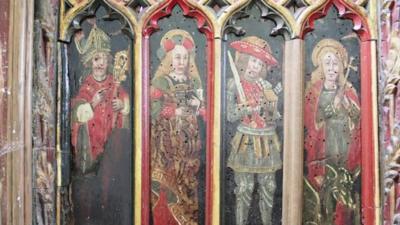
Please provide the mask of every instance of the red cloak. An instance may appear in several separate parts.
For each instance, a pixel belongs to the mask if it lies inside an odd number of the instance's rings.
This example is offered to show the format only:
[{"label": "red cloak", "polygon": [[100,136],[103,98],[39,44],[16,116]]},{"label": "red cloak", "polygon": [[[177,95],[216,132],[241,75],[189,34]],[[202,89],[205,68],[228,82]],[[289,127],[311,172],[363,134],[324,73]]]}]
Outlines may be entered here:
[{"label": "red cloak", "polygon": [[[122,112],[114,112],[112,108],[112,100],[119,98],[123,101],[125,99],[130,99],[128,95],[119,84],[114,82],[112,75],[107,75],[106,79],[100,82],[95,80],[92,75],[88,75],[81,85],[78,93],[72,100],[71,106],[73,110],[81,104],[91,102],[95,94],[100,90],[105,89],[105,95],[102,101],[98,105],[93,108],[93,117],[87,123],[90,147],[92,159],[96,159],[104,150],[104,146],[114,127],[118,128],[122,128]],[[73,120],[72,123],[72,145],[76,148],[78,140],[78,135],[79,127],[83,124]],[[114,117],[116,117],[115,124],[114,121]]]},{"label": "red cloak", "polygon": [[[308,90],[305,96],[304,123],[307,130],[307,135],[305,138],[306,162],[308,170],[307,180],[318,190],[320,190],[320,184],[314,179],[318,176],[325,176],[325,136],[326,138],[325,129],[325,123],[322,121],[317,121],[317,115],[318,111],[319,99],[323,86],[323,81],[318,81]],[[361,151],[360,138],[360,124],[358,121],[351,132],[351,136],[347,156],[346,169],[352,171],[360,165],[360,155]],[[354,89],[348,85],[343,94],[354,104],[360,107],[358,97]]]}]

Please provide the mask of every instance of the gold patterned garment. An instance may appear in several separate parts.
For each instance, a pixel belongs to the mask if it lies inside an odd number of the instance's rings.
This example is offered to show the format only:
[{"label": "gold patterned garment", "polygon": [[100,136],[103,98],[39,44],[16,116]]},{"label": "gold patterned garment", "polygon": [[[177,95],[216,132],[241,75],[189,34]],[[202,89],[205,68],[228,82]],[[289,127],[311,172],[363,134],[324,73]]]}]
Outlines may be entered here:
[{"label": "gold patterned garment", "polygon": [[[198,224],[198,198],[197,189],[199,184],[197,176],[200,166],[200,156],[201,144],[200,140],[196,109],[188,105],[186,99],[190,99],[189,95],[193,94],[193,90],[194,84],[189,80],[183,82],[176,82],[166,76],[153,81],[152,107],[153,119],[151,133],[151,153],[153,209],[161,204],[167,204],[169,212],[179,224],[193,225]],[[174,109],[178,107],[186,107],[185,114],[178,116],[174,114]],[[163,199],[159,196],[164,193],[167,194],[166,203],[161,202]],[[152,212],[156,216],[158,212]]]}]

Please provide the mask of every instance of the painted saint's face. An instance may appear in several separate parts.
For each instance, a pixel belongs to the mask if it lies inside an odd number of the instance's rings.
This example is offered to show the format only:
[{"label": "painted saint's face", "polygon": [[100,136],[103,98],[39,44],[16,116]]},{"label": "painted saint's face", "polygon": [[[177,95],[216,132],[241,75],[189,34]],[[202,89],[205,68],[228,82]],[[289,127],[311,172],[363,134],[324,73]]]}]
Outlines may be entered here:
[{"label": "painted saint's face", "polygon": [[249,78],[254,79],[259,78],[261,74],[260,73],[264,66],[264,62],[259,59],[255,57],[251,56],[250,55],[249,59],[245,73],[245,75]]},{"label": "painted saint's face", "polygon": [[92,65],[93,75],[96,81],[102,81],[106,78],[107,74],[108,61],[108,57],[107,53],[101,52],[99,52],[95,54],[92,59]]},{"label": "painted saint's face", "polygon": [[328,81],[332,82],[336,82],[340,71],[341,65],[341,63],[338,58],[335,54],[331,52],[327,52],[322,58],[322,63],[323,71],[325,76],[325,80]]},{"label": "painted saint's face", "polygon": [[186,71],[188,64],[189,58],[189,54],[188,50],[183,46],[181,45],[176,45],[172,51],[172,62],[173,72],[178,75],[183,75]]}]

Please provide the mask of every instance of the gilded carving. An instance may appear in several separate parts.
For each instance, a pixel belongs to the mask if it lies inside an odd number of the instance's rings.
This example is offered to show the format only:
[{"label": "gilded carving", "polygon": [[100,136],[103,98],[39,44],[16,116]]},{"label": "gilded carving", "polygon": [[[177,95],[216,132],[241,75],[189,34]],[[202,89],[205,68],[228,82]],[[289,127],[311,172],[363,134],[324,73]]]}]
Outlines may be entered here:
[{"label": "gilded carving", "polygon": [[396,209],[391,208],[400,202],[400,198],[395,192],[398,185],[398,180],[400,173],[400,142],[399,111],[397,106],[399,97],[398,93],[400,77],[400,62],[399,58],[400,42],[399,34],[397,30],[394,30],[390,33],[388,47],[388,51],[385,55],[385,62],[382,67],[384,77],[386,80],[383,92],[383,110],[384,122],[383,127],[385,131],[383,135],[383,146],[385,151],[383,156],[384,164],[384,175],[383,180],[385,203],[384,209],[385,213],[385,223],[398,223],[400,220],[400,212]]},{"label": "gilded carving", "polygon": [[55,224],[54,209],[54,195],[55,191],[54,186],[55,171],[51,163],[48,162],[47,157],[47,152],[40,152],[37,159],[36,164],[36,182],[37,198],[41,205],[37,205],[35,213],[37,217],[37,225],[50,225]]},{"label": "gilded carving", "polygon": [[57,6],[53,3],[47,0],[43,0],[41,4],[36,4],[36,10],[34,40],[34,51],[35,55],[34,60],[35,64],[33,82],[33,94],[32,121],[33,141],[34,175],[34,190],[33,194],[34,206],[34,224],[43,225],[48,225],[55,224],[55,168],[52,166],[55,165],[55,115],[56,111],[55,98],[55,78],[56,56],[56,20],[55,11],[57,11]]},{"label": "gilded carving", "polygon": [[[220,71],[222,42],[227,41],[226,33],[234,31],[238,35],[245,34],[230,16],[238,10],[243,9],[251,2],[267,6],[261,8],[261,20],[269,18],[275,22],[275,27],[271,31],[272,35],[286,34],[285,39],[304,38],[305,30],[313,28],[313,21],[309,24],[309,19],[324,14],[333,4],[338,8],[341,15],[352,17],[355,29],[361,32],[368,31],[359,18],[369,23],[374,19],[368,20],[366,6],[369,0],[319,1],[264,0],[260,1],[210,0],[143,1],[119,0],[63,0],[60,19],[60,40],[65,41],[74,40],[78,50],[82,55],[83,64],[91,64],[92,69],[96,67],[92,61],[93,56],[88,56],[89,60],[84,60],[91,33],[87,39],[78,30],[82,29],[83,18],[94,16],[95,8],[100,4],[118,11],[106,19],[122,16],[128,20],[134,34],[138,38],[132,48],[99,56],[100,61],[107,61],[107,79],[112,76],[112,92],[107,88],[96,89],[91,99],[82,100],[84,85],[96,86],[101,79],[96,79],[94,75],[80,76],[77,87],[77,93],[72,93],[72,148],[79,151],[74,151],[74,162],[84,176],[95,171],[101,160],[112,132],[123,128],[132,112],[128,113],[126,109],[134,105],[128,101],[127,92],[123,87],[132,66],[128,64],[131,50],[135,52],[135,69],[138,73],[135,85],[135,101],[142,98],[142,69],[153,63],[147,61],[141,49],[149,46],[142,46],[148,40],[146,35],[158,29],[168,30],[166,26],[157,27],[157,20],[147,21],[148,16],[155,12],[161,19],[172,12],[175,8],[167,6],[168,10],[158,10],[171,2],[180,6],[184,5],[184,15],[200,17],[205,15],[211,18],[211,22],[201,18],[198,25],[202,31],[213,32],[216,62],[207,62],[218,67],[215,71],[216,98],[220,98]],[[157,45],[159,52],[152,51],[150,61],[156,54],[160,62],[150,76],[151,128],[151,172],[151,211],[154,224],[198,224],[201,197],[195,188],[200,182],[202,145],[206,142],[199,124],[206,122],[205,113],[208,90],[205,73],[195,72],[201,66],[189,60],[206,56],[197,54],[195,49],[199,46],[195,35],[178,28],[173,35],[168,33],[156,42],[150,42],[150,47]],[[256,136],[243,133],[239,125],[233,129],[235,135],[231,142],[233,147],[228,160],[228,167],[235,171],[237,190],[234,194],[237,204],[236,223],[241,224],[251,215],[248,202],[258,200],[252,196],[253,192],[259,195],[258,203],[263,224],[271,223],[271,211],[276,202],[275,196],[277,181],[276,175],[263,171],[247,171],[247,176],[239,176],[241,168],[236,166],[233,158],[245,152],[252,152],[257,159],[273,155],[271,162],[280,164],[270,170],[276,173],[281,163],[281,150],[284,139],[276,134],[280,128],[272,128],[267,124],[279,121],[279,85],[271,84],[267,79],[263,79],[262,90],[253,100],[266,106],[241,106],[253,92],[245,88],[240,81],[244,76],[239,72],[238,79],[229,80],[231,92],[240,93],[229,102],[230,109],[248,113],[249,122],[244,115],[233,122],[242,123],[251,128],[258,128],[265,122],[273,135]],[[329,170],[329,175],[324,171],[316,180],[305,184],[317,202],[320,211],[329,208],[329,214],[339,208],[338,214],[346,214],[358,207],[358,196],[350,196],[349,191],[358,176],[357,169],[351,169],[344,165],[336,166],[325,165],[324,169]],[[348,110],[351,116],[345,118],[345,134],[351,137],[359,124],[360,106],[358,99],[358,91],[352,89],[353,83],[346,78],[344,83],[336,82],[339,97],[328,96],[326,102],[339,98],[331,108],[330,113],[344,114],[343,110]],[[111,114],[111,125],[100,131],[90,128],[90,125],[101,126],[102,122],[90,124],[90,120],[105,116],[92,110],[105,98],[105,92],[111,92],[110,96],[118,95],[120,101],[110,100]],[[346,179],[346,183],[338,188],[346,194],[329,196],[334,202],[328,207],[323,204],[324,198],[319,191],[322,181],[335,185]],[[238,43],[262,43],[273,59],[276,46],[270,43],[268,38],[249,35],[252,39],[241,38]],[[137,107],[140,113],[135,113],[135,127],[139,130],[135,137],[139,140],[148,134],[142,131],[142,110],[147,110],[141,102]],[[234,71],[251,64],[238,56],[223,69]],[[135,172],[137,184],[135,190],[139,208],[144,179],[141,170]],[[341,65],[340,72],[345,78],[346,70],[352,69],[352,62],[332,53],[329,57],[337,59]],[[213,179],[220,173],[219,157],[220,147],[213,148],[215,161],[209,163],[213,165]],[[321,90],[311,93],[320,84],[310,81],[308,93],[319,97],[326,94]],[[319,130],[328,131],[329,118],[324,117],[316,126]],[[350,152],[354,143],[345,143],[341,142],[341,151]],[[189,58],[187,62],[173,64],[175,59],[174,54]],[[135,212],[136,222],[149,219],[141,217],[142,211],[138,208]],[[92,39],[106,44],[108,33]],[[213,207],[213,224],[218,224],[220,215]],[[227,48],[239,55],[244,52],[228,44]],[[317,214],[320,220],[332,222],[332,217]],[[257,56],[253,57],[264,63],[264,67],[274,66]],[[221,197],[218,193],[213,196],[213,203],[218,203]],[[327,154],[333,148],[329,142],[324,150]],[[98,143],[91,137],[99,134],[102,141]],[[93,25],[93,30],[100,34],[103,29]],[[269,71],[261,71],[259,76],[270,76]],[[267,115],[271,114],[271,121],[260,121]],[[136,161],[136,168],[142,169],[142,161]],[[46,102],[43,108],[44,112],[51,111]],[[142,153],[137,153],[136,160],[141,160]],[[215,135],[213,141],[219,140],[221,135]],[[220,184],[214,181],[215,186],[217,190]],[[143,29],[143,25],[149,25],[149,29]],[[168,70],[168,62],[174,68]],[[183,76],[178,74],[180,70],[184,70]],[[139,152],[143,146],[135,146]],[[89,77],[93,78],[94,82],[88,82]],[[238,13],[237,17],[248,16]],[[164,216],[168,218],[168,222],[163,221]],[[199,11],[192,10],[192,5]],[[110,49],[102,52],[111,53]],[[82,128],[87,128],[85,135]],[[257,183],[262,185],[255,189]],[[214,128],[219,125],[211,124]],[[120,116],[122,121],[119,127]],[[72,60],[68,54],[67,59]],[[369,4],[372,8],[374,3]]]},{"label": "gilded carving", "polygon": [[397,30],[391,32],[390,37],[389,49],[386,60],[384,66],[384,71],[387,79],[386,84],[384,91],[385,96],[385,100],[390,100],[393,95],[396,94],[396,90],[398,83],[400,80],[400,61],[399,57],[400,45],[400,38]]}]

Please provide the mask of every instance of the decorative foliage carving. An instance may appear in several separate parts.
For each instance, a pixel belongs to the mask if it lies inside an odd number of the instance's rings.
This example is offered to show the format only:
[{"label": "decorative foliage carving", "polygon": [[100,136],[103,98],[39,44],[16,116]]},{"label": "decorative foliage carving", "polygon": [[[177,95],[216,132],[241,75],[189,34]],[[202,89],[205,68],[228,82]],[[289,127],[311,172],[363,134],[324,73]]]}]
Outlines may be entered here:
[{"label": "decorative foliage carving", "polygon": [[213,35],[212,30],[210,23],[206,19],[206,15],[192,6],[185,0],[171,0],[169,1],[165,1],[159,8],[156,12],[152,14],[151,18],[144,24],[148,24],[147,25],[143,32],[144,35],[147,36],[159,29],[158,21],[162,18],[169,16],[172,12],[173,8],[177,5],[182,9],[183,15],[192,18],[196,18],[197,24],[198,29],[202,32],[206,33],[208,37]]},{"label": "decorative foliage carving", "polygon": [[33,138],[34,178],[34,190],[33,195],[35,216],[34,217],[34,224],[43,225],[50,225],[55,224],[55,181],[54,176],[55,172],[53,166],[55,155],[55,117],[56,111],[55,98],[56,50],[56,18],[57,7],[49,0],[43,0],[36,5],[36,11],[34,41],[34,57],[33,96],[32,122]]},{"label": "decorative foliage carving", "polygon": [[386,160],[385,165],[386,169],[384,175],[384,190],[385,194],[388,194],[396,181],[399,177],[400,173],[400,127],[398,124],[394,129],[390,144],[386,149],[387,154],[388,154],[385,158]]},{"label": "decorative foliage carving", "polygon": [[273,35],[282,34],[290,35],[291,31],[282,17],[279,13],[270,9],[263,4],[259,3],[256,3],[256,5],[260,8],[261,12],[261,18],[268,19],[270,19],[276,23],[276,27],[272,30],[271,34]]},{"label": "decorative foliage carving", "polygon": [[54,170],[52,164],[48,162],[46,152],[40,152],[36,162],[36,184],[37,196],[38,204],[42,207],[36,207],[36,211],[37,223],[39,225],[50,225],[55,224],[54,209],[54,181],[55,175]]},{"label": "decorative foliage carving", "polygon": [[143,0],[138,0],[134,1],[131,1],[127,6],[132,9],[137,13],[135,14],[137,19],[138,20],[143,17],[144,14],[147,10],[150,5],[147,1]]},{"label": "decorative foliage carving", "polygon": [[231,16],[228,21],[224,28],[224,35],[230,33],[234,33],[238,36],[244,35],[247,32],[241,27],[236,25],[237,21],[250,16],[248,13],[251,7],[257,7],[260,11],[260,18],[266,20],[270,20],[274,22],[276,26],[271,32],[271,35],[277,35],[281,34],[288,38],[290,37],[291,31],[290,27],[286,23],[281,15],[264,4],[258,1],[253,1],[242,9]]},{"label": "decorative foliage carving", "polygon": [[306,12],[306,18],[302,24],[302,28],[299,36],[303,39],[306,33],[311,32],[314,28],[314,21],[327,15],[327,12],[333,4],[338,10],[339,18],[344,19],[350,19],[353,23],[353,29],[359,36],[362,41],[369,40],[371,37],[370,31],[368,27],[368,23],[367,18],[363,11],[361,10],[362,8],[349,4],[344,1],[340,0],[330,0],[325,2],[320,8],[314,11],[310,12]]},{"label": "decorative foliage carving", "polygon": [[384,224],[398,224],[400,221],[400,212],[397,207],[400,203],[400,197],[397,192],[400,174],[400,120],[398,108],[399,99],[400,63],[399,55],[400,49],[400,40],[398,26],[398,16],[395,11],[398,3],[390,1],[384,1],[381,13],[381,55],[382,59],[381,70],[381,80],[385,82],[383,87],[383,91],[381,101],[382,106],[381,113],[383,123],[382,125],[381,146],[383,150],[383,160],[382,169],[384,170],[383,183],[384,190],[383,195],[384,209]]},{"label": "decorative foliage carving", "polygon": [[[313,29],[315,20],[324,16],[332,5],[338,8],[340,18],[351,19],[354,23],[354,28],[363,40],[371,38],[368,28],[368,22],[363,8],[369,0],[359,0],[354,2],[350,0],[262,0],[246,1],[224,0],[167,0],[163,1],[157,0],[61,0],[60,40],[68,42],[74,33],[81,29],[82,19],[93,17],[96,10],[99,5],[105,6],[109,12],[103,20],[115,20],[126,21],[121,31],[132,37],[136,34],[141,33],[146,37],[159,29],[158,20],[170,15],[174,7],[178,5],[182,9],[184,16],[196,18],[198,28],[212,38],[231,33],[239,36],[247,33],[244,29],[237,25],[237,21],[250,16],[245,12],[252,3],[260,9],[262,19],[274,21],[276,25],[271,34],[276,35],[284,35],[286,39],[299,37],[303,38],[305,34]],[[37,93],[37,103],[34,110],[39,119],[34,122],[37,129],[43,121],[53,121],[55,102],[51,90],[52,86],[48,84],[46,76],[38,76],[37,85],[41,85],[33,92]],[[48,21],[44,21],[36,28],[45,32],[46,40],[54,40],[54,24],[49,23],[55,19],[53,18]],[[37,75],[48,73],[48,60],[54,60],[41,55],[42,59],[37,61],[38,68]],[[64,203],[62,212],[68,213],[69,208],[68,203],[69,192],[64,187],[60,192]],[[44,186],[51,173],[43,167],[46,163],[42,163],[38,169],[42,176],[47,176],[46,180],[38,178],[37,182]],[[393,94],[399,78],[393,78],[393,81],[388,82],[387,93]],[[390,170],[395,172],[388,173],[387,178],[393,181],[398,175],[398,168],[394,163]],[[43,145],[47,141],[39,140],[34,146],[43,146],[42,150],[54,148]],[[48,192],[37,192],[41,199],[46,200],[48,195],[54,193]],[[54,127],[49,127],[45,124],[43,134],[54,132]],[[207,21],[207,15],[213,15],[213,21]],[[207,14],[204,9],[210,9],[211,13]],[[204,10],[194,10],[202,6]],[[53,48],[46,51],[54,52]],[[38,128],[36,132],[42,132]],[[392,161],[398,161],[397,157]],[[142,24],[145,29],[141,30]],[[40,33],[38,37],[44,36]],[[151,18],[146,20],[151,14]],[[46,135],[42,136],[46,140]],[[225,18],[229,18],[226,22]],[[389,83],[393,83],[392,87]]]},{"label": "decorative foliage carving", "polygon": [[205,4],[214,11],[217,15],[217,16],[222,13],[223,13],[226,8],[231,4],[225,0],[210,0]]},{"label": "decorative foliage carving", "polygon": [[398,224],[400,221],[400,214],[397,209],[393,212],[390,211],[390,204],[399,205],[400,203],[400,198],[396,193],[391,200],[391,190],[397,188],[394,186],[398,185],[400,173],[400,125],[397,124],[394,128],[390,140],[390,144],[385,148],[384,165],[383,188],[384,186],[384,200],[385,204],[383,209],[384,211],[384,224]]},{"label": "decorative foliage carving", "polygon": [[[354,22],[354,29],[363,36],[370,37],[366,26],[371,22],[367,16],[367,13],[365,8],[368,2],[367,0],[361,0],[354,2],[350,0],[320,0],[316,1],[306,0],[283,0],[279,1],[267,0],[259,0],[257,4],[269,6],[270,10],[269,14],[276,14],[279,19],[285,22],[292,32],[292,38],[299,36],[302,38],[304,34],[313,29],[313,21],[325,15],[327,10],[333,4],[338,8],[341,18],[350,19]],[[93,8],[94,5],[104,1],[125,16],[131,24],[137,24],[141,23],[143,15],[152,14],[152,10],[147,10],[151,7],[164,8],[165,5],[176,5],[172,1],[128,0],[62,0],[66,1],[63,13],[64,17],[61,22],[60,36],[62,40],[68,41],[74,30],[79,29],[80,17],[85,15],[85,11],[90,12],[89,8]],[[250,3],[252,1],[207,0],[200,1],[186,0],[182,0],[188,5],[195,5],[199,7],[204,7],[204,13],[212,15],[214,12],[215,19],[214,23],[220,27],[225,23],[224,18],[229,17],[229,14],[237,8]],[[281,22],[277,22],[277,28],[276,32],[278,33],[288,28],[280,27]],[[168,8],[162,13],[167,14]],[[210,12],[206,12],[206,9],[210,9]],[[144,20],[144,25],[148,22]]]},{"label": "decorative foliage carving", "polygon": [[305,1],[301,0],[294,0],[290,1],[287,1],[287,4],[286,2],[285,7],[289,9],[291,11],[295,18],[298,18],[299,16],[307,7],[308,6],[312,4],[312,2]]},{"label": "decorative foliage carving", "polygon": [[385,225],[392,224],[400,224],[400,211],[399,207],[400,201],[399,189],[400,181],[400,119],[399,104],[400,94],[399,90],[400,84],[400,62],[399,58],[400,44],[399,21],[399,13],[400,5],[398,1],[388,0],[381,1],[380,18],[380,57],[381,61],[380,72],[381,99],[380,103],[381,119],[383,123],[381,123],[381,141],[382,157],[383,183],[384,190],[383,195],[383,221]]},{"label": "decorative foliage carving", "polygon": [[240,11],[231,16],[230,18],[226,24],[224,28],[224,39],[226,39],[226,35],[230,33],[234,33],[235,35],[240,36],[244,35],[247,32],[242,28],[244,27],[238,26],[236,24],[237,20],[244,19],[242,18],[247,18],[249,15],[244,11]]},{"label": "decorative foliage carving", "polygon": [[133,37],[133,31],[137,25],[137,21],[142,15],[145,10],[148,6],[147,2],[144,0],[139,0],[135,1],[131,0],[82,0],[78,3],[72,4],[67,1],[76,1],[74,0],[62,0],[61,4],[62,4],[60,27],[60,39],[64,41],[69,42],[73,34],[77,31],[81,29],[81,25],[82,21],[86,18],[94,17],[95,12],[100,5],[103,5],[109,12],[107,17],[102,19],[107,19],[111,20],[118,19],[122,22],[124,27],[123,31],[127,32],[128,36]]}]

